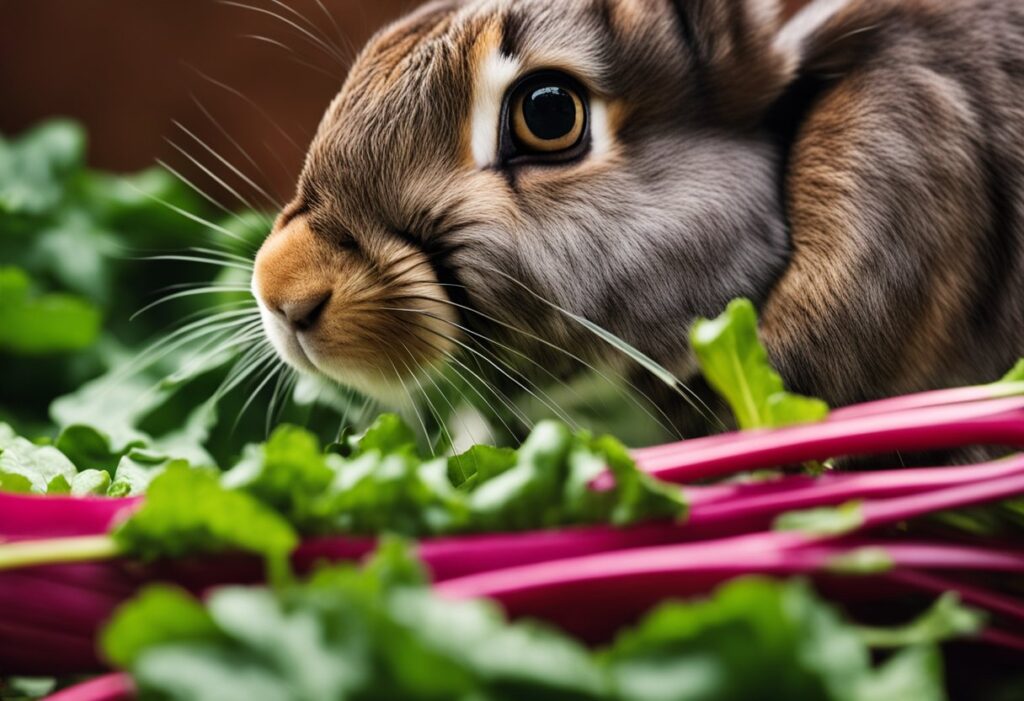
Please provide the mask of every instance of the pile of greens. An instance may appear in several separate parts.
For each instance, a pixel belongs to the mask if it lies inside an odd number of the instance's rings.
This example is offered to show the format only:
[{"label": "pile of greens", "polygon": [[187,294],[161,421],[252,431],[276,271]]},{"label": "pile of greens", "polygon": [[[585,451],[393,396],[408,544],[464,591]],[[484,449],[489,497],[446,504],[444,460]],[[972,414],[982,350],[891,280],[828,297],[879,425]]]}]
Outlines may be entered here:
[{"label": "pile of greens", "polygon": [[[105,470],[116,483],[118,462],[127,455],[144,466],[170,457],[211,466],[235,460],[240,445],[265,438],[267,419],[263,411],[246,411],[246,386],[219,398],[216,408],[208,401],[228,379],[242,346],[217,352],[231,335],[228,327],[204,326],[210,334],[172,335],[175,330],[190,327],[199,332],[204,319],[253,309],[246,266],[269,227],[269,216],[252,210],[226,216],[168,171],[158,168],[119,177],[87,168],[85,133],[73,122],[54,119],[11,140],[0,136],[0,368],[0,422],[11,426],[0,431],[0,440],[11,441],[10,432],[54,440],[79,468]],[[355,423],[362,414],[363,400],[303,380],[282,406],[281,420],[308,426],[323,438],[334,438],[343,414]],[[55,467],[75,492],[103,490],[95,474],[71,486],[68,471]]]},{"label": "pile of greens", "polygon": [[[311,701],[325,699],[487,700],[704,701],[771,698],[792,701],[925,701],[943,699],[942,662],[934,642],[962,612],[947,601],[915,625],[895,631],[864,631],[848,624],[805,584],[752,578],[730,582],[705,601],[664,604],[605,649],[593,651],[554,630],[529,621],[509,623],[497,607],[485,601],[448,601],[430,593],[415,561],[410,561],[399,543],[386,543],[363,571],[347,566],[322,570],[306,582],[276,589],[228,588],[216,591],[203,604],[178,589],[160,586],[149,589],[121,609],[101,637],[107,659],[132,673],[142,701]],[[868,642],[883,638],[898,650],[876,667]]]},{"label": "pile of greens", "polygon": [[[809,553],[828,550],[830,558],[873,554],[874,575],[908,560],[949,565],[987,554],[928,543],[900,550],[899,536],[866,549],[827,540],[937,512],[945,503],[944,526],[981,535],[1019,531],[1020,501],[968,510],[979,487],[1005,498],[1019,494],[1024,462],[949,475],[877,472],[875,482],[844,481],[815,455],[799,457],[816,477],[762,474],[738,487],[719,480],[752,469],[681,443],[630,453],[619,440],[549,421],[507,428],[518,449],[478,445],[461,453],[420,416],[421,434],[395,414],[372,419],[363,400],[306,380],[277,387],[291,398],[275,413],[246,412],[254,396],[222,391],[242,382],[233,365],[244,346],[223,344],[233,336],[259,338],[259,328],[231,325],[203,336],[203,315],[229,320],[251,312],[247,264],[268,223],[258,211],[224,217],[161,168],[120,179],[84,166],[85,135],[74,124],[53,121],[13,141],[0,138],[0,260],[0,493],[138,498],[115,503],[122,517],[105,533],[0,544],[0,570],[129,556],[147,561],[231,550],[258,555],[269,564],[270,587],[221,589],[202,603],[172,586],[151,587],[120,610],[101,638],[106,658],[132,675],[143,699],[457,699],[468,701],[533,698],[653,701],[774,698],[851,701],[945,698],[939,641],[981,632],[985,620],[947,597],[918,622],[900,630],[861,629],[845,621],[804,582],[746,578],[722,586],[705,601],[665,604],[597,652],[536,622],[508,622],[492,602],[456,600],[429,590],[420,566],[390,534],[413,538],[524,531],[538,548],[554,529],[591,524],[646,527],[622,531],[580,528],[563,530],[561,577],[572,582],[579,552],[604,554],[605,573],[647,566],[628,551],[643,551],[668,582],[674,575],[655,546],[675,542],[686,515],[748,530],[764,547],[746,553],[743,543],[678,551],[690,559],[676,568],[706,576],[727,561],[793,565],[791,572],[820,573]],[[764,429],[823,421],[831,412],[823,401],[788,393],[760,343],[753,304],[737,299],[720,317],[695,324],[690,342],[706,379],[729,406],[740,429]],[[864,423],[833,413],[834,445],[854,445],[887,428],[887,411],[915,431],[948,402],[991,406],[997,421],[1018,410],[995,400],[1024,394],[1024,362],[1003,383],[956,394],[858,408],[882,418]],[[307,582],[297,581],[289,561],[305,536],[338,535],[378,537],[376,556],[364,570],[348,566],[321,569]],[[629,412],[614,410],[616,435],[654,442],[645,430],[634,431]],[[16,524],[39,500],[10,497],[4,523]],[[801,551],[791,533],[773,533],[765,520],[777,506],[778,523],[808,534]],[[0,695],[43,693],[38,683],[20,679]],[[62,584],[42,578],[36,596],[44,603]],[[862,490],[883,501],[838,505],[837,492],[858,500]],[[806,519],[843,522],[829,534],[805,526]],[[171,297],[132,319],[159,289],[168,288]],[[786,516],[789,502],[822,509]],[[666,371],[624,349],[659,377]],[[0,578],[0,598],[18,582]],[[995,586],[983,594],[1004,598],[1006,587]],[[672,539],[647,542],[659,528]],[[138,260],[143,254],[163,258],[159,265]],[[538,570],[519,571],[527,585]],[[503,556],[491,569],[511,569]]]}]

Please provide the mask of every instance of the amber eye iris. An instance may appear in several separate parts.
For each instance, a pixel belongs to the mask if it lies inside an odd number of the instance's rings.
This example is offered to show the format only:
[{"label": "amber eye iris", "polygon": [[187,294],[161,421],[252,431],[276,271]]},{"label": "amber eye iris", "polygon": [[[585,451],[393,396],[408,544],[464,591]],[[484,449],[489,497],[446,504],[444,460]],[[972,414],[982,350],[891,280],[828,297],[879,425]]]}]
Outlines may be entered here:
[{"label": "amber eye iris", "polygon": [[582,99],[577,91],[568,86],[551,83],[535,83],[524,87],[513,104],[512,123],[514,135],[519,144],[526,150],[541,153],[551,153],[567,150],[578,144],[585,131],[586,113]]}]

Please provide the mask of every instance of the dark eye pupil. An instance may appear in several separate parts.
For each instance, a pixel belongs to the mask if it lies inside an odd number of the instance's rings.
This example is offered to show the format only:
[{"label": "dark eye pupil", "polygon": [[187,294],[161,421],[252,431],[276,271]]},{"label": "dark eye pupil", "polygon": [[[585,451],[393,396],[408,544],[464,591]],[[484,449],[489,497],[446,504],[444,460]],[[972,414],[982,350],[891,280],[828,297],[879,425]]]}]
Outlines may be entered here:
[{"label": "dark eye pupil", "polygon": [[527,125],[533,134],[541,139],[548,140],[558,139],[567,135],[574,129],[576,122],[576,104],[570,93],[561,87],[548,86],[534,90],[527,95],[523,103],[523,116]]}]

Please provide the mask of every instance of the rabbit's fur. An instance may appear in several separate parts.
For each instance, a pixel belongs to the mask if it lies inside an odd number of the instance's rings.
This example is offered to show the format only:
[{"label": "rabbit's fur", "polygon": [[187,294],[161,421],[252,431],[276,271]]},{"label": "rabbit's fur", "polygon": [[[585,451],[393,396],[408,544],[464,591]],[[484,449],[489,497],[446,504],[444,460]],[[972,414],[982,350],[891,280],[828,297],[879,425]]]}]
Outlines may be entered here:
[{"label": "rabbit's fur", "polygon": [[[750,297],[762,311],[764,340],[790,387],[839,405],[882,395],[998,378],[1024,350],[1024,5],[1014,0],[819,0],[783,25],[778,0],[471,0],[431,3],[378,34],[359,56],[311,145],[294,202],[282,215],[257,260],[254,285],[271,339],[290,362],[382,396],[401,397],[400,382],[454,354],[456,370],[522,385],[527,377],[569,374],[586,362],[625,364],[621,355],[553,305],[605,327],[683,378],[695,371],[686,337],[695,317],[717,315],[734,297]],[[495,158],[501,98],[516,77],[543,68],[563,70],[585,85],[593,101],[591,150],[577,163],[503,168]],[[292,335],[279,311],[291,303],[323,296],[332,293],[314,322]],[[515,370],[496,370],[495,355]],[[666,393],[666,409],[682,403]]]}]

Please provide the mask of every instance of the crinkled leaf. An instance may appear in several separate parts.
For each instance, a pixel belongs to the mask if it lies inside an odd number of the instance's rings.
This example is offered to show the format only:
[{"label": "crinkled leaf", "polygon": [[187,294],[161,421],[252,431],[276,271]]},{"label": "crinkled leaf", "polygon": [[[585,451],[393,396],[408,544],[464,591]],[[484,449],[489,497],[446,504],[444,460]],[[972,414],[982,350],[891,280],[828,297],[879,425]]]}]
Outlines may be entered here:
[{"label": "crinkled leaf", "polygon": [[113,480],[108,490],[108,497],[132,497],[144,494],[153,480],[163,472],[169,462],[162,459],[153,460],[144,454],[133,452],[121,459],[117,466]]},{"label": "crinkled leaf", "polygon": [[17,435],[10,426],[0,423],[0,473],[5,489],[9,483],[12,491],[24,491],[26,480],[31,491],[42,494],[46,492],[51,481],[58,477],[62,477],[70,484],[77,472],[71,461],[53,446],[39,446]]},{"label": "crinkled leaf", "polygon": [[75,475],[72,479],[70,485],[70,492],[72,496],[105,495],[111,484],[110,473],[100,470],[85,470]]}]

